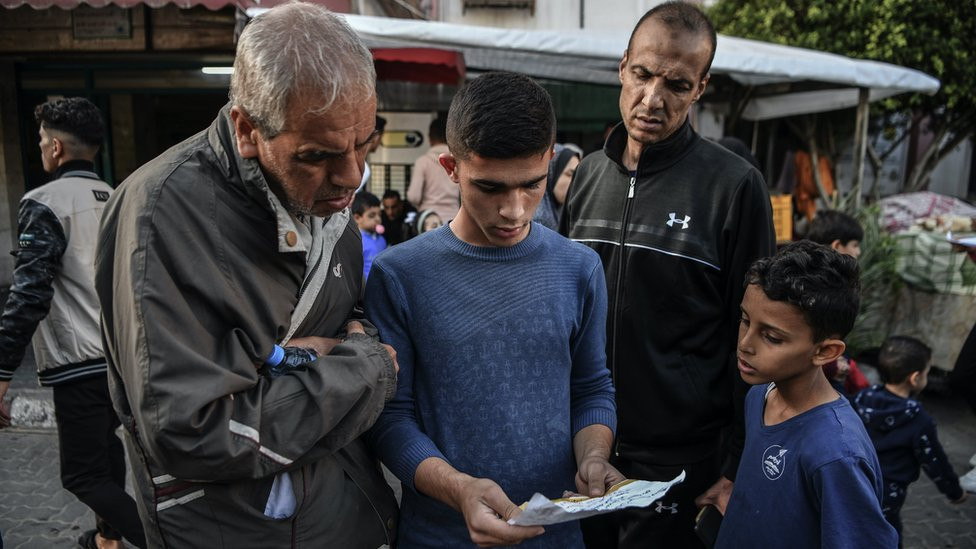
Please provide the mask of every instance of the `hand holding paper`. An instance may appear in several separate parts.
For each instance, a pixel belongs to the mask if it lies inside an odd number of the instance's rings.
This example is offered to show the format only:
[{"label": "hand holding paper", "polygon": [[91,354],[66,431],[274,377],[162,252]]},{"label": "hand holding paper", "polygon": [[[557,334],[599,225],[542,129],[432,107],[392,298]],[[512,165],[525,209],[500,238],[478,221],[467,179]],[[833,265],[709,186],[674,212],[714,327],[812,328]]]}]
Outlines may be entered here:
[{"label": "hand holding paper", "polygon": [[682,473],[670,481],[646,481],[629,479],[619,483],[610,488],[603,497],[578,497],[550,500],[537,492],[524,506],[521,514],[507,522],[512,525],[527,526],[555,524],[610,512],[630,507],[645,507],[664,496],[672,486],[681,482],[686,478],[683,470]]}]

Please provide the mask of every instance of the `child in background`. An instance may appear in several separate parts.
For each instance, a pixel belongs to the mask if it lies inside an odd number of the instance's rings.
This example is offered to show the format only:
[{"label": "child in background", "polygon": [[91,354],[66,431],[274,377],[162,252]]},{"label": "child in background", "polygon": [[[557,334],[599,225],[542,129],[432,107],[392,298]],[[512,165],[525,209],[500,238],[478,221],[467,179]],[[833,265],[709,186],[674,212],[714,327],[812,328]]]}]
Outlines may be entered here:
[{"label": "child in background", "polygon": [[416,231],[418,235],[437,228],[443,225],[443,222],[440,216],[433,210],[424,210],[418,214],[416,222]]},{"label": "child in background", "polygon": [[381,204],[378,197],[366,191],[359,191],[355,196],[352,207],[353,217],[360,230],[362,238],[364,265],[364,278],[368,277],[371,265],[376,255],[387,247],[386,241],[382,235],[383,227],[380,223],[381,215],[380,208]]},{"label": "child in background", "polygon": [[892,336],[885,341],[879,355],[879,370],[884,384],[873,386],[858,393],[855,399],[855,407],[864,423],[877,451],[884,478],[883,509],[886,518],[897,530],[900,544],[902,529],[900,510],[905,501],[908,485],[919,478],[920,468],[935,482],[938,488],[952,503],[959,504],[967,498],[937,438],[935,422],[922,408],[920,403],[913,398],[925,388],[930,367],[931,349],[916,338],[901,336]]},{"label": "child in background", "polygon": [[[860,242],[863,238],[863,229],[855,218],[847,214],[834,210],[825,210],[818,213],[811,224],[806,238],[816,243],[828,246],[841,253],[858,259],[861,254]],[[823,366],[824,373],[838,391],[851,398],[860,391],[868,387],[870,383],[854,361],[842,355],[835,361]]]},{"label": "child in background", "polygon": [[737,349],[738,366],[742,379],[753,386],[746,397],[746,440],[733,490],[716,544],[717,548],[775,547],[807,548],[836,547],[873,549],[894,547],[898,536],[881,512],[882,473],[876,454],[863,425],[846,399],[839,396],[822,373],[822,366],[840,356],[846,347],[842,339],[850,330],[858,313],[859,297],[857,261],[806,240],[786,245],[775,257],[757,260],[747,273]]}]

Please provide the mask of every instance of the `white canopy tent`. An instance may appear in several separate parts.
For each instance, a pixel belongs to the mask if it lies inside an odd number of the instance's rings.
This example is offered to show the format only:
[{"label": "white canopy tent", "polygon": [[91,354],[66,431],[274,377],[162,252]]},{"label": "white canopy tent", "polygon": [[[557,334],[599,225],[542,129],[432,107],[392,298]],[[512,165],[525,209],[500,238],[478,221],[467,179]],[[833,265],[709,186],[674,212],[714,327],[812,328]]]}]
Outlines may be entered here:
[{"label": "white canopy tent", "polygon": [[[467,69],[474,71],[507,70],[553,80],[611,85],[618,85],[617,66],[629,40],[629,32],[611,33],[583,30],[548,31],[498,28],[416,20],[345,14],[345,18],[371,48],[428,47],[462,52]],[[941,84],[938,80],[920,71],[880,62],[854,59],[840,55],[734,37],[719,35],[711,73],[726,75],[736,82],[748,86],[798,82],[812,82],[837,85],[828,89],[787,93],[753,98],[745,107],[741,118],[753,121],[854,107],[859,104],[859,89],[867,89],[869,101],[873,101],[907,92],[935,93]],[[253,18],[266,8],[250,8],[246,13]]]},{"label": "white canopy tent", "polygon": [[[510,70],[545,79],[613,85],[618,84],[617,65],[627,45],[630,31],[612,34],[586,30],[543,31],[484,27],[435,22],[345,14],[346,19],[371,47],[432,47],[463,52],[467,68],[475,71]],[[750,86],[807,81],[837,85],[826,90],[810,91],[753,98],[742,113],[745,120],[761,120],[791,115],[840,109],[858,105],[859,88],[868,88],[871,102],[905,92],[935,93],[940,85],[938,80],[919,71],[881,62],[860,60],[818,51],[720,35],[711,73],[726,75],[738,83]]]}]

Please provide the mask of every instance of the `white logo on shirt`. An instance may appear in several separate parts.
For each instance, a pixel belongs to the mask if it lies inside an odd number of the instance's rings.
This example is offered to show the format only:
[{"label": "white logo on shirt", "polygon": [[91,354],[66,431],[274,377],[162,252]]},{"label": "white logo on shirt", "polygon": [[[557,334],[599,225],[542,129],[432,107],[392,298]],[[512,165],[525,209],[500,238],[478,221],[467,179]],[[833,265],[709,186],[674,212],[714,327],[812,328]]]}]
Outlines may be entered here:
[{"label": "white logo on shirt", "polygon": [[672,514],[677,514],[678,512],[677,508],[679,503],[675,502],[668,506],[665,505],[659,500],[655,509],[656,512],[660,514],[667,510]]},{"label": "white logo on shirt", "polygon": [[789,451],[778,445],[772,445],[765,450],[763,454],[762,468],[765,475],[769,480],[777,480],[783,473],[785,469],[785,454]]},{"label": "white logo on shirt", "polygon": [[342,276],[342,267],[341,263],[337,263],[334,267],[333,269],[333,273],[336,278],[341,278]]},{"label": "white logo on shirt", "polygon": [[683,220],[677,218],[675,212],[669,212],[669,219],[666,223],[669,227],[673,227],[675,223],[681,224],[681,229],[683,230],[688,228],[691,217],[687,215],[685,215]]}]

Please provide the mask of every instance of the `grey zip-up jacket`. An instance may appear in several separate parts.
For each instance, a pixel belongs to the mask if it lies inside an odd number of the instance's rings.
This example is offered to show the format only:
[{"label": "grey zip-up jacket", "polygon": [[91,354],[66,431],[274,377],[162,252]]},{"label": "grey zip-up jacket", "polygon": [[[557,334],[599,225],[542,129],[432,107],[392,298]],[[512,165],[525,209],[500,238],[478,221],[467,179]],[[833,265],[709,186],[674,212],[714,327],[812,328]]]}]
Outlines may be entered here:
[{"label": "grey zip-up jacket", "polygon": [[99,326],[99,308],[93,285],[93,259],[101,214],[113,188],[98,178],[91,161],[73,160],[64,164],[55,175],[56,179],[25,194],[20,203],[18,218],[19,242],[13,280],[0,322],[0,381],[9,381],[22,360],[28,343],[32,343],[40,384],[46,386],[65,384],[105,374],[106,369]]},{"label": "grey zip-up jacket", "polygon": [[[274,378],[258,374],[274,345],[294,336],[336,336],[359,309],[363,263],[359,232],[345,211],[334,215],[321,229],[327,235],[321,248],[305,250],[306,239],[295,238],[298,228],[272,195],[256,161],[242,159],[237,152],[227,106],[209,128],[174,147],[138,170],[121,185],[106,208],[96,258],[96,289],[102,306],[110,389],[127,436],[148,543],[153,547],[311,547],[374,548],[395,539],[397,503],[358,435],[371,426],[396,387],[392,359],[374,337],[354,334],[308,367]],[[275,520],[265,514],[275,476],[286,471],[296,507],[290,517]],[[305,319],[292,327],[293,313],[301,306]],[[306,277],[306,253],[312,260]]]}]

